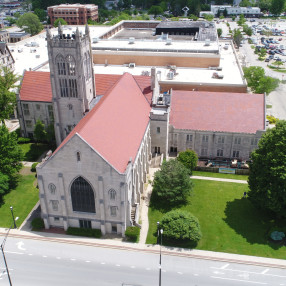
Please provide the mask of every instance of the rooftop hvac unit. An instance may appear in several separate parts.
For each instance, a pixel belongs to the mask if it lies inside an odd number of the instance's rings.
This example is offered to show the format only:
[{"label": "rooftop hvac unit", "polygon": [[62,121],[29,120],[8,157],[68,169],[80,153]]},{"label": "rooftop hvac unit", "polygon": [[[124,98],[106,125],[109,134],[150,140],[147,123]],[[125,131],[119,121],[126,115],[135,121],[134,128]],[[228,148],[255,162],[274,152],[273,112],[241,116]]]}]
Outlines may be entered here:
[{"label": "rooftop hvac unit", "polygon": [[168,71],[167,77],[169,80],[173,80],[174,78],[174,72],[170,71],[169,73]]},{"label": "rooftop hvac unit", "polygon": [[210,46],[210,39],[206,39],[205,42],[205,46]]},{"label": "rooftop hvac unit", "polygon": [[171,45],[172,43],[172,39],[168,38],[166,42],[166,45]]},{"label": "rooftop hvac unit", "polygon": [[129,40],[129,44],[134,44],[135,42],[135,38],[134,37],[130,37]]},{"label": "rooftop hvac unit", "polygon": [[97,38],[93,38],[93,43],[98,43],[99,39],[96,37]]},{"label": "rooftop hvac unit", "polygon": [[135,66],[135,63],[129,63],[129,68],[135,68],[136,64]]}]

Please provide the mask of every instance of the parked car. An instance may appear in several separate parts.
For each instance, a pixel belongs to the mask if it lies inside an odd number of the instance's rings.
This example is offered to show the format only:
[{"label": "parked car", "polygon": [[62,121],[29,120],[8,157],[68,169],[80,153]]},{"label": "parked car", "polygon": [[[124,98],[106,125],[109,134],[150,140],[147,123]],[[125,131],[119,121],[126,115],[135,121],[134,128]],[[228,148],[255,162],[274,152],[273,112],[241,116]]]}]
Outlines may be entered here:
[{"label": "parked car", "polygon": [[267,58],[266,57],[265,62],[269,62],[270,60],[271,59]]}]

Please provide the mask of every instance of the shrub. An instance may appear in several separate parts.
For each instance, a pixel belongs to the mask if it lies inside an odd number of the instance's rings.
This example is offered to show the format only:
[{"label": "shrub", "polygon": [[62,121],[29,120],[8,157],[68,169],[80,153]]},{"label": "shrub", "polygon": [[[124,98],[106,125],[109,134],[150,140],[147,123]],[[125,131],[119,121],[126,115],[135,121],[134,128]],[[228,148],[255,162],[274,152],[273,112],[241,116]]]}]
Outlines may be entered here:
[{"label": "shrub", "polygon": [[30,138],[20,137],[18,139],[18,144],[24,144],[32,142],[31,141],[31,139]]},{"label": "shrub", "polygon": [[186,151],[179,152],[178,158],[177,158],[179,162],[181,162],[188,170],[190,175],[192,175],[192,172],[197,165],[198,157],[195,151],[187,149]]},{"label": "shrub", "polygon": [[188,240],[194,243],[196,243],[200,240],[202,236],[198,219],[193,215],[186,211],[178,210],[174,210],[167,213],[162,217],[162,221],[160,225],[163,230],[163,235],[165,239],[169,240],[173,240],[186,241]]},{"label": "shrub", "polygon": [[31,168],[31,172],[36,172],[36,166],[40,163],[36,162],[32,164]]},{"label": "shrub", "polygon": [[38,217],[38,218],[33,219],[31,223],[32,227],[32,230],[40,230],[44,228],[44,223],[43,219]]},{"label": "shrub", "polygon": [[133,241],[134,242],[138,241],[140,233],[140,228],[136,226],[134,227],[135,226],[130,226],[129,228],[128,226],[125,232],[125,235],[129,241]]},{"label": "shrub", "polygon": [[82,228],[69,227],[66,233],[69,235],[83,236],[88,237],[100,238],[102,234],[100,229],[96,229]]},{"label": "shrub", "polygon": [[272,115],[268,115],[266,116],[269,121],[270,124],[276,124],[277,120],[277,118],[276,118]]}]

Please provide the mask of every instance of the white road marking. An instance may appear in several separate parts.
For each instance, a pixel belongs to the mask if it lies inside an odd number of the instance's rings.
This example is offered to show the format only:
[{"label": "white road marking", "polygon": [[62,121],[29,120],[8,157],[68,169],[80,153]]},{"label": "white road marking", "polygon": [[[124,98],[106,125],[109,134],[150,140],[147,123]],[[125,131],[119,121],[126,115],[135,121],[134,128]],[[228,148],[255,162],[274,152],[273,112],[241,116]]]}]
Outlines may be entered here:
[{"label": "white road marking", "polygon": [[27,255],[32,256],[34,254],[29,254]]},{"label": "white road marking", "polygon": [[85,261],[86,263],[90,263],[90,261]]},{"label": "white road marking", "polygon": [[61,259],[61,257],[56,257],[56,259]]},{"label": "white road marking", "polygon": [[135,267],[136,266],[132,266],[130,267],[134,269]]},{"label": "white road marking", "polygon": [[106,264],[104,263],[106,262],[101,262],[102,265]]},{"label": "white road marking", "polygon": [[266,274],[269,270],[270,269],[265,269],[265,270],[260,273],[262,274]]},{"label": "white road marking", "polygon": [[226,269],[229,265],[230,264],[226,264],[219,269]]},{"label": "white road marking", "polygon": [[21,255],[25,253],[22,253],[9,251],[5,251],[5,253],[16,254],[18,254]]},{"label": "white road marking", "polygon": [[146,268],[147,271],[148,269],[148,271],[152,269],[148,268]]},{"label": "white road marking", "polygon": [[224,275],[226,273],[218,271],[213,271],[214,274],[220,274]]},{"label": "white road marking", "polygon": [[166,270],[162,270],[162,272],[166,273]]},{"label": "white road marking", "polygon": [[45,255],[41,256],[44,258],[47,258],[47,256]]},{"label": "white road marking", "polygon": [[[263,274],[260,272],[261,273],[256,272],[246,271],[241,270],[227,269],[223,269],[226,271],[240,272],[245,273],[260,275],[272,276],[275,277],[286,278],[286,276],[279,275],[273,274],[266,274],[268,273]],[[214,267],[209,267],[211,268],[220,270],[220,268]]]},{"label": "white road marking", "polygon": [[184,273],[180,272],[176,272],[181,275]]},{"label": "white road marking", "polygon": [[115,265],[118,267],[120,267],[120,265],[118,264]]},{"label": "white road marking", "polygon": [[72,258],[69,260],[74,261],[77,259]]},{"label": "white road marking", "polygon": [[194,276],[199,276],[199,274],[194,274]]},{"label": "white road marking", "polygon": [[24,243],[21,241],[17,243],[16,244],[19,250],[21,250],[25,251],[27,249],[23,248]]},{"label": "white road marking", "polygon": [[247,280],[249,281],[243,280],[235,279],[220,277],[211,276],[211,278],[218,279],[227,280],[236,281],[248,283],[261,284],[267,285],[266,284],[268,283],[261,282],[251,281]]}]

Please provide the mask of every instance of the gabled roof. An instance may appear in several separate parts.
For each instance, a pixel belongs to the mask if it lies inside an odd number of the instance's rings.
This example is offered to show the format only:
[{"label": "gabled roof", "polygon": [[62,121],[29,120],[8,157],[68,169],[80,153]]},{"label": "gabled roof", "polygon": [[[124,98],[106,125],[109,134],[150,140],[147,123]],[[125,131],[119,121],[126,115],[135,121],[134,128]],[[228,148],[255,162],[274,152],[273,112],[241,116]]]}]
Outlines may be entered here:
[{"label": "gabled roof", "polygon": [[149,122],[149,115],[151,107],[142,93],[136,81],[131,74],[125,73],[118,81],[100,101],[77,125],[56,150],[53,155],[57,153],[70,139],[77,134],[120,173],[124,173],[131,157],[134,162],[145,132]]},{"label": "gabled roof", "polygon": [[257,130],[264,130],[265,118],[265,109],[264,94],[233,93],[221,92],[185,91],[173,90],[171,101],[170,124],[172,125],[177,129],[209,131],[226,132],[243,133],[256,133]]},{"label": "gabled roof", "polygon": [[[20,99],[23,101],[33,101],[48,102],[52,102],[52,92],[50,78],[50,72],[30,71],[26,71],[24,74],[22,83],[20,91]],[[96,95],[105,95],[108,91],[119,79],[122,75],[113,75],[99,74],[95,74],[96,91]],[[152,96],[151,85],[150,87],[151,81],[149,76],[134,76],[134,78],[149,102],[151,103]]]}]

